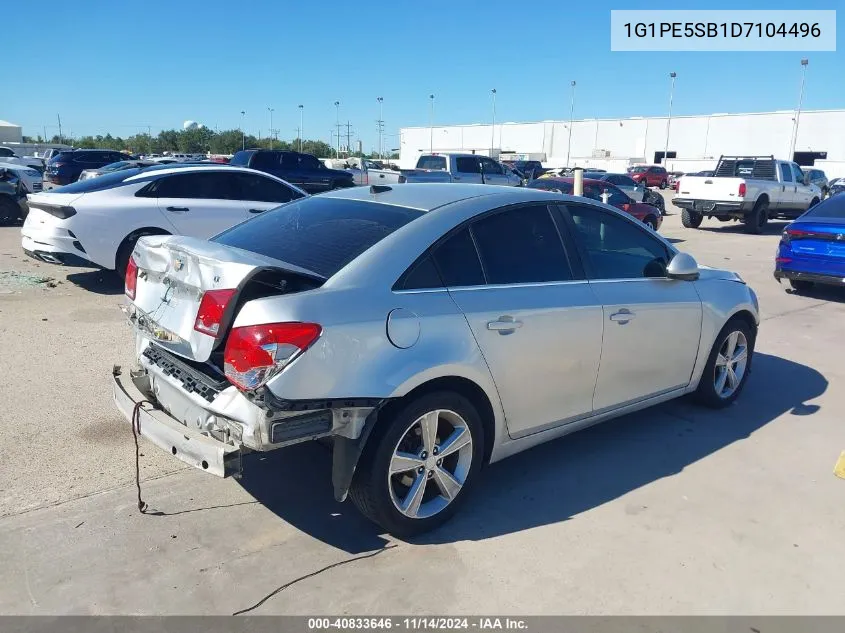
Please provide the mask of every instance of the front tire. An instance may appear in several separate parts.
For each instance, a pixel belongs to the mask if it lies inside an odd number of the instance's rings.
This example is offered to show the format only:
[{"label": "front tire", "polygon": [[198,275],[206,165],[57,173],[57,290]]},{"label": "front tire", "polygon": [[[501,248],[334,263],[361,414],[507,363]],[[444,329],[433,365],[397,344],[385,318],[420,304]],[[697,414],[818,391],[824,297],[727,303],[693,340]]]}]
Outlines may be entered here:
[{"label": "front tire", "polygon": [[698,228],[701,224],[703,220],[703,215],[695,212],[688,209],[683,209],[682,214],[682,225],[686,228]]},{"label": "front tire", "polygon": [[0,225],[11,224],[21,217],[21,210],[17,203],[10,198],[4,196],[0,198]]},{"label": "front tire", "polygon": [[465,498],[478,473],[484,454],[484,432],[479,414],[466,398],[454,392],[435,392],[417,398],[394,412],[384,414],[366,448],[350,490],[350,498],[362,514],[391,534],[402,537],[414,536],[439,527],[451,517]]},{"label": "front tire", "polygon": [[744,387],[751,368],[755,339],[754,333],[746,322],[738,318],[734,318],[727,323],[717,337],[715,341],[695,394],[695,399],[705,406],[716,409],[726,407],[735,401]]},{"label": "front tire", "polygon": [[642,221],[653,230],[656,231],[658,230],[657,221],[656,217],[649,215]]},{"label": "front tire", "polygon": [[664,180],[660,182],[659,187],[661,190],[665,190],[667,187],[667,181]]}]

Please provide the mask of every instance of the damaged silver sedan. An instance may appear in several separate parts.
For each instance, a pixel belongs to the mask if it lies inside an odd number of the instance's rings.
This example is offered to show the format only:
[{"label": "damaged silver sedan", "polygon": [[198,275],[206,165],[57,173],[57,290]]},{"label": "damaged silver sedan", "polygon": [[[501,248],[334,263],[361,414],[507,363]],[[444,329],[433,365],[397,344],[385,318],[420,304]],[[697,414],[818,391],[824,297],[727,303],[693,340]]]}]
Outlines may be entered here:
[{"label": "damaged silver sedan", "polygon": [[749,375],[759,318],[756,295],[736,274],[703,267],[644,226],[611,207],[586,199],[529,189],[427,184],[346,189],[291,202],[205,241],[179,236],[149,236],[138,241],[126,272],[127,313],[136,333],[137,368],[114,371],[114,400],[127,419],[136,418],[142,436],[191,465],[222,477],[242,472],[244,452],[273,450],[308,440],[332,438],[333,482],[338,501],[350,496],[361,512],[391,533],[410,536],[439,526],[457,509],[484,465],[595,423],[689,393],[708,406],[727,406],[739,395]]}]

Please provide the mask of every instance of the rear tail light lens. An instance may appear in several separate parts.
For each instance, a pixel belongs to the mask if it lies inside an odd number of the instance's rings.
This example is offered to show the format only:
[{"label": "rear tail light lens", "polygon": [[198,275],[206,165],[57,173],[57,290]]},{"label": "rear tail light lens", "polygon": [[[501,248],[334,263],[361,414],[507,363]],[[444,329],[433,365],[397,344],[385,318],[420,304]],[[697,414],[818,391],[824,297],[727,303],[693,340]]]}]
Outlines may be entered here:
[{"label": "rear tail light lens", "polygon": [[218,335],[224,312],[230,300],[235,293],[235,289],[220,289],[207,291],[203,294],[194,327],[195,331],[216,337]]},{"label": "rear tail light lens", "polygon": [[243,390],[252,390],[260,387],[307,349],[321,334],[321,326],[317,324],[293,322],[261,325],[233,328],[229,333],[224,354],[224,369],[226,377],[236,386]]},{"label": "rear tail light lens", "polygon": [[77,213],[74,207],[49,204],[45,203],[30,203],[28,207],[41,210],[51,215],[60,219],[67,219],[73,216]]},{"label": "rear tail light lens", "polygon": [[813,235],[809,232],[801,229],[787,227],[782,234],[782,242],[785,244],[789,244],[792,239],[799,239]]},{"label": "rear tail light lens", "polygon": [[747,190],[746,183],[745,184],[744,182],[739,184],[738,193],[739,197],[745,197],[746,195]]},{"label": "rear tail light lens", "polygon": [[127,264],[125,278],[125,294],[129,299],[134,300],[136,295],[137,281],[138,267],[134,257],[130,257]]}]

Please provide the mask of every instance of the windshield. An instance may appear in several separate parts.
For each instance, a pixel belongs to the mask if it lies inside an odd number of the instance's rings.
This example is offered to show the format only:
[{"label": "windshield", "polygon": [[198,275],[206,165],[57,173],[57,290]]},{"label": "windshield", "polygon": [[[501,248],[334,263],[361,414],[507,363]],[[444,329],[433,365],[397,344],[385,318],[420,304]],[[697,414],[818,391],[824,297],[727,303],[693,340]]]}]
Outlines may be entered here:
[{"label": "windshield", "polygon": [[648,171],[648,167],[642,166],[636,166],[638,167],[633,167],[629,169],[630,174],[631,173],[644,173]]},{"label": "windshield", "polygon": [[572,183],[567,182],[554,179],[540,179],[530,182],[527,187],[532,188],[568,194],[572,194],[573,187]]},{"label": "windshield", "polygon": [[424,213],[418,210],[375,203],[314,196],[279,207],[251,220],[240,224],[214,237],[212,241],[267,256],[306,269],[328,279],[350,262],[391,233]]},{"label": "windshield", "polygon": [[105,166],[100,169],[101,173],[106,173],[114,171],[120,169],[129,164],[129,161],[117,161],[119,162],[112,163]]}]

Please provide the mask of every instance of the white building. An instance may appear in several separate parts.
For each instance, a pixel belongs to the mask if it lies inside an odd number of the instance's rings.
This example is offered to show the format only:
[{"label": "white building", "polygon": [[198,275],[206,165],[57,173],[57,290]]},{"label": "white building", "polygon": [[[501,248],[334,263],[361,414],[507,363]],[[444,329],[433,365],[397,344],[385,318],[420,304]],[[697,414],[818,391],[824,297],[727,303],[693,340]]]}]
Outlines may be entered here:
[{"label": "white building", "polygon": [[[545,166],[558,167],[569,165],[620,170],[635,162],[661,163],[667,137],[667,117],[633,117],[621,119],[585,119],[570,121],[550,121],[523,123],[484,124],[405,128],[401,129],[400,164],[404,167],[412,167],[420,153],[431,151],[462,151],[489,154],[516,154],[541,160]],[[788,156],[794,130],[795,110],[777,112],[683,116],[673,116],[670,121],[667,169],[686,171],[711,168],[720,155],[774,155],[780,159]],[[845,110],[801,111],[793,159],[803,165],[814,165],[827,170],[829,176],[845,176]]]},{"label": "white building", "polygon": [[0,120],[0,143],[22,143],[22,127],[6,121]]}]

